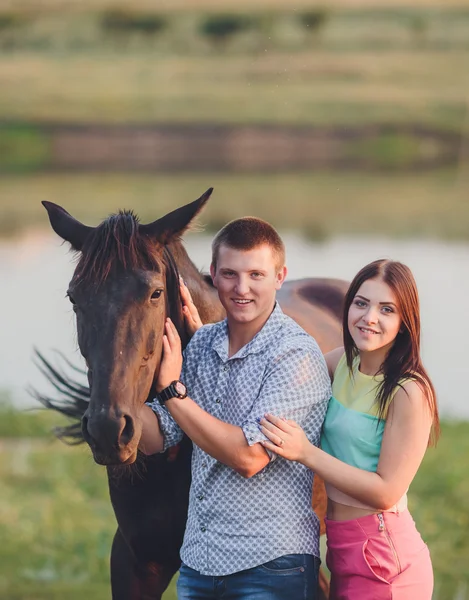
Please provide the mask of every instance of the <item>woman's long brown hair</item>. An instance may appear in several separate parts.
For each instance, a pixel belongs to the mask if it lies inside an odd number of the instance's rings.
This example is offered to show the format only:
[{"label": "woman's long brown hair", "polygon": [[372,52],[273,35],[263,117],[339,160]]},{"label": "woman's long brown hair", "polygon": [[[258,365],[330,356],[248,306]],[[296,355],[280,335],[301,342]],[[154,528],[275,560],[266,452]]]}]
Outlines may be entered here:
[{"label": "woman's long brown hair", "polygon": [[435,389],[422,363],[420,355],[420,311],[418,291],[414,278],[409,268],[400,262],[382,259],[370,263],[360,270],[351,283],[345,298],[343,322],[343,334],[345,351],[348,368],[352,372],[353,361],[359,352],[350,333],[348,325],[348,315],[350,307],[358,291],[364,282],[371,279],[381,279],[391,288],[397,300],[398,308],[402,322],[401,328],[379,371],[384,376],[383,381],[379,384],[377,394],[377,401],[379,405],[378,415],[381,420],[384,416],[396,386],[402,387],[400,380],[409,378],[417,381],[425,394],[433,419],[431,442],[435,443],[439,436],[440,430],[438,410]]}]

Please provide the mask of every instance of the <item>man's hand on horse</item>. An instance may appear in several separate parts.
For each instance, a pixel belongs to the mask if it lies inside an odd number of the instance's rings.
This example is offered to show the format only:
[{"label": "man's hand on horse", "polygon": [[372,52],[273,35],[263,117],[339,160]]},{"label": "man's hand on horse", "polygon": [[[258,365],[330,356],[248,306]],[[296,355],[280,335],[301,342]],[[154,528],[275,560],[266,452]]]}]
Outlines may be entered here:
[{"label": "man's hand on horse", "polygon": [[182,278],[180,278],[180,292],[183,304],[183,312],[188,333],[192,337],[195,333],[203,324],[200,318],[197,308],[194,303],[189,290]]},{"label": "man's hand on horse", "polygon": [[158,375],[157,388],[160,391],[168,386],[175,380],[179,380],[181,373],[183,359],[182,354],[181,340],[175,326],[168,317],[165,323],[165,333],[163,336],[163,357]]}]

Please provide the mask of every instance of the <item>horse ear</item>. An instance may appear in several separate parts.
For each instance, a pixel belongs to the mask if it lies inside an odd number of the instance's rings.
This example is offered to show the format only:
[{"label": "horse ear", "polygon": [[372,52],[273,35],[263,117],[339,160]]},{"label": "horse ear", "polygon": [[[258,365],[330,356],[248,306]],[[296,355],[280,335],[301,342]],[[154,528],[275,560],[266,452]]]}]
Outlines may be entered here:
[{"label": "horse ear", "polygon": [[94,229],[81,223],[73,217],[64,209],[60,206],[48,201],[43,201],[42,204],[46,208],[52,228],[61,238],[70,243],[73,249],[77,251],[81,251],[84,242],[86,238]]},{"label": "horse ear", "polygon": [[213,188],[209,188],[200,198],[167,214],[163,217],[149,224],[139,226],[139,231],[145,234],[158,239],[159,243],[166,244],[175,238],[180,237],[189,226],[192,221],[200,212],[211,195]]}]

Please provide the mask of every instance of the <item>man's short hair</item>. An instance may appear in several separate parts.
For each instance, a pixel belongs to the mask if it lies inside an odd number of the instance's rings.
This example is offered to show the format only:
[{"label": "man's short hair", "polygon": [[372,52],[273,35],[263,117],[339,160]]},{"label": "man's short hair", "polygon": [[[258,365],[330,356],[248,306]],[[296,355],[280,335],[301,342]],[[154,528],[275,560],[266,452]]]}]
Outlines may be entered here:
[{"label": "man's short hair", "polygon": [[280,270],[285,264],[285,249],[284,244],[278,233],[270,224],[263,220],[255,217],[244,217],[230,222],[221,229],[216,235],[212,243],[212,265],[216,269],[217,261],[220,247],[223,245],[237,250],[248,251],[263,245],[268,245],[271,249],[276,262],[276,268]]}]

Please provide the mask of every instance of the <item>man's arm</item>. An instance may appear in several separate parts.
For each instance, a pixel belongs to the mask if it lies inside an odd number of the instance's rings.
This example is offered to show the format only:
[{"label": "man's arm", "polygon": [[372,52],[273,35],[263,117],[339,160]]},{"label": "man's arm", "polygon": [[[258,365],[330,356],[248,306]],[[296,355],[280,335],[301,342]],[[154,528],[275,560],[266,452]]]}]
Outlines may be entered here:
[{"label": "man's arm", "polygon": [[[324,361],[319,350],[315,350],[305,339],[304,344],[287,352],[274,363],[263,385],[261,394],[254,404],[251,413],[241,427],[228,424],[207,413],[190,398],[180,399],[174,398],[166,402],[168,410],[178,424],[192,440],[199,447],[219,461],[235,470],[244,477],[251,477],[264,468],[272,460],[260,443],[267,438],[259,431],[258,420],[268,411],[303,422],[314,411],[313,420],[317,425],[313,434],[313,442],[317,444],[327,402],[330,396],[330,385]],[[180,375],[180,340],[174,327],[169,320],[166,327],[166,335],[164,341],[164,360],[160,371],[159,386],[161,390]]]},{"label": "man's arm", "polygon": [[174,420],[166,408],[160,405],[157,400],[142,405],[139,414],[142,425],[142,431],[139,443],[139,448],[144,454],[149,455],[163,452],[169,448],[178,444],[183,439],[183,432],[179,426]]},{"label": "man's arm", "polygon": [[144,454],[148,455],[163,452],[164,448],[164,437],[161,431],[157,415],[147,404],[144,404],[139,411],[139,415],[142,425],[142,431],[139,443],[139,448]]},{"label": "man's arm", "polygon": [[264,468],[270,461],[269,455],[259,443],[250,446],[247,441],[242,428],[237,426],[226,423],[207,413],[190,398],[186,397],[185,399],[174,398],[166,402],[169,412],[181,428],[195,444],[212,457],[231,468],[244,477],[249,478]]}]

